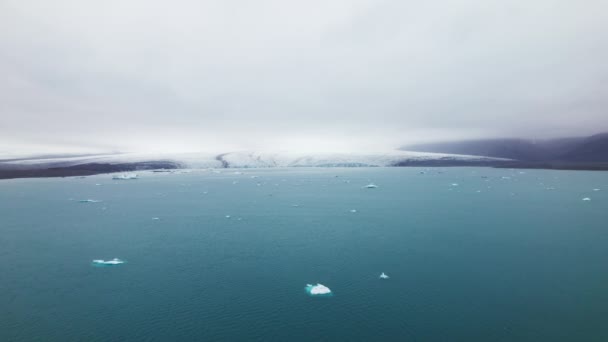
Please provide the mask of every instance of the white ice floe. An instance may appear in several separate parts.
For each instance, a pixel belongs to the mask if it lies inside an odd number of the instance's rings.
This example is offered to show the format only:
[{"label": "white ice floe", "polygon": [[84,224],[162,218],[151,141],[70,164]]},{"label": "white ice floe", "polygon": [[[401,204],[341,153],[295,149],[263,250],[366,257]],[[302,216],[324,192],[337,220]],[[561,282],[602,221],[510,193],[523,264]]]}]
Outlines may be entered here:
[{"label": "white ice floe", "polygon": [[586,197],[581,200],[586,201],[590,201],[591,199],[592,198]]},{"label": "white ice floe", "polygon": [[602,189],[596,188],[594,188],[593,191],[599,191]]},{"label": "white ice floe", "polygon": [[225,215],[226,220],[227,219],[230,219],[232,217],[229,215]]},{"label": "white ice floe", "polygon": [[367,185],[366,184],[365,188],[378,188],[378,186],[373,183],[371,183]]},{"label": "white ice floe", "polygon": [[358,211],[355,209],[351,209],[350,211],[351,213],[355,213]]},{"label": "white ice floe", "polygon": [[115,175],[111,178],[114,180],[126,180],[137,179],[138,177],[138,175],[134,173],[130,173],[128,174]]},{"label": "white ice floe", "polygon": [[384,279],[389,279],[389,276],[387,275],[383,272],[382,273],[379,277],[379,278]]},{"label": "white ice floe", "polygon": [[457,183],[452,183],[451,186],[455,186],[453,187],[458,186],[460,185]]},{"label": "white ice floe", "polygon": [[113,258],[115,259],[104,261],[106,260],[100,259],[96,259],[92,261],[94,263],[92,264],[101,265],[117,265],[125,263],[123,260],[117,258]]},{"label": "white ice floe", "polygon": [[306,290],[309,295],[314,296],[325,295],[329,295],[333,292],[327,287],[321,284],[317,283],[316,285],[308,284],[306,286]]},{"label": "white ice floe", "polygon": [[152,217],[152,220],[160,220],[160,218],[158,217]]},{"label": "white ice floe", "polygon": [[97,203],[102,202],[101,200],[87,199],[82,199],[84,200],[79,200],[80,203]]}]

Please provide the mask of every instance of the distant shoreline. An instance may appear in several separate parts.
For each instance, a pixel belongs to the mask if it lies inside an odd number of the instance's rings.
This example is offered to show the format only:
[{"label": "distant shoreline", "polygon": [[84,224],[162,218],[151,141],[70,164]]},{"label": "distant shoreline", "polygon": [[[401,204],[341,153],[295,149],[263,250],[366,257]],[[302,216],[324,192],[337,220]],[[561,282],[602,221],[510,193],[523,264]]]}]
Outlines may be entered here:
[{"label": "distant shoreline", "polygon": [[[72,177],[114,173],[119,172],[125,172],[159,170],[176,170],[184,167],[174,162],[160,161],[154,161],[152,162],[144,162],[113,164],[105,163],[93,163],[64,167],[60,167],[42,168],[38,167],[14,169],[10,168],[2,168],[2,164],[0,164],[0,179],[41,178]],[[416,161],[408,160],[388,167],[479,167],[502,168],[525,169],[565,170],[584,171],[608,171],[608,163],[582,163],[560,162],[530,162],[508,161],[473,161],[451,160],[434,160]]]},{"label": "distant shoreline", "polygon": [[0,179],[39,178],[73,177],[76,176],[87,176],[101,174],[106,174],[118,172],[125,172],[166,169],[167,170],[183,168],[180,164],[168,161],[151,161],[149,162],[121,163],[116,164],[104,163],[90,163],[71,166],[57,167],[39,167],[34,166],[30,168],[21,167],[19,168],[13,168],[4,167],[0,162]]}]

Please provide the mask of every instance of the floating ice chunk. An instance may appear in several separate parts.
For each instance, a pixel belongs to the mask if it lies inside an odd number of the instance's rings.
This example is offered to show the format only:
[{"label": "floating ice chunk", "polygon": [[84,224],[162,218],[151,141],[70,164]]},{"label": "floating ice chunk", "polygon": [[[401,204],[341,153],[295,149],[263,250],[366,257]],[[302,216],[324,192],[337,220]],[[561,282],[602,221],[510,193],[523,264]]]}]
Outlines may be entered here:
[{"label": "floating ice chunk", "polygon": [[590,201],[591,199],[592,198],[586,197],[581,200],[586,201]]},{"label": "floating ice chunk", "polygon": [[602,189],[596,188],[594,189],[592,190],[594,191],[599,191]]},{"label": "floating ice chunk", "polygon": [[312,296],[331,296],[332,294],[331,290],[327,287],[321,284],[317,283],[316,285],[308,284],[307,284],[305,289],[308,294]]},{"label": "floating ice chunk", "polygon": [[363,188],[371,188],[369,189],[374,188],[378,188],[378,186],[373,183],[371,183],[367,185]]},{"label": "floating ice chunk", "polygon": [[137,174],[133,173],[130,173],[128,174],[115,175],[111,178],[114,180],[127,180],[136,179],[138,178]]},{"label": "floating ice chunk", "polygon": [[389,276],[387,275],[383,272],[382,273],[379,277],[381,279],[389,279]]},{"label": "floating ice chunk", "polygon": [[106,260],[100,259],[96,259],[91,262],[96,265],[116,265],[123,264],[126,262],[122,260],[117,258],[113,258],[115,259],[104,261]]},{"label": "floating ice chunk", "polygon": [[97,186],[101,186],[103,184],[98,183],[94,184]]},{"label": "floating ice chunk", "polygon": [[227,219],[230,219],[232,217],[229,215],[225,215],[226,220]]},{"label": "floating ice chunk", "polygon": [[355,213],[358,211],[355,209],[351,209],[350,211],[351,213]]},{"label": "floating ice chunk", "polygon": [[293,204],[290,206],[295,207],[299,207],[299,204]]},{"label": "floating ice chunk", "polygon": [[102,202],[101,200],[87,199],[82,199],[84,200],[79,200],[80,203],[97,203]]},{"label": "floating ice chunk", "polygon": [[158,217],[152,217],[152,220],[160,220],[160,218]]},{"label": "floating ice chunk", "polygon": [[453,187],[458,186],[460,185],[457,183],[452,183],[451,186],[455,186]]}]

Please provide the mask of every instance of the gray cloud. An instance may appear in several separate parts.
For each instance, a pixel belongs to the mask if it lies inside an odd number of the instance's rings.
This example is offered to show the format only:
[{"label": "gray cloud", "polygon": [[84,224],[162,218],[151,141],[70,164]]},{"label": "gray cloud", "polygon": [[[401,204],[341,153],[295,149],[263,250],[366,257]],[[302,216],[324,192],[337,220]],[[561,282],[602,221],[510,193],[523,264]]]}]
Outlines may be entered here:
[{"label": "gray cloud", "polygon": [[412,142],[468,137],[509,136],[545,137],[594,133],[608,129],[608,2],[602,1],[414,1],[204,1],[67,1],[2,0],[0,8],[0,150],[22,147],[58,149],[154,151],[189,151],[258,148],[309,149],[379,149]]}]

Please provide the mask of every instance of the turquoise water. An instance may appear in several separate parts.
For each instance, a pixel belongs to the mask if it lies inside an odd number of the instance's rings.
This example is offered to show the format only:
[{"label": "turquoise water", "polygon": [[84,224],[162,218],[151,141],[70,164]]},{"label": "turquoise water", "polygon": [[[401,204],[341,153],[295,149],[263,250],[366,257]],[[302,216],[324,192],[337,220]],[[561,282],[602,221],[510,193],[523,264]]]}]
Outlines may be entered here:
[{"label": "turquoise water", "polygon": [[[418,168],[359,168],[355,169],[288,169],[224,171],[220,174],[204,171],[181,174],[142,173],[135,181],[112,181],[108,175],[81,178],[0,180],[0,341],[231,341],[248,340],[287,341],[608,341],[608,172],[584,172],[471,168],[430,169],[423,175]],[[334,292],[332,297],[312,298],[302,290],[308,283],[326,285]],[[127,261],[122,266],[92,267],[91,260],[116,258]],[[361,188],[373,181],[378,189]],[[83,199],[101,200],[96,203],[79,203]],[[377,278],[385,271],[391,279]]]}]

